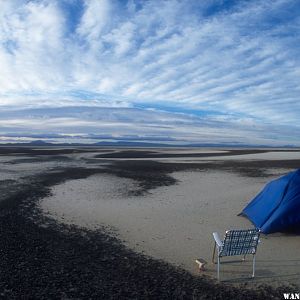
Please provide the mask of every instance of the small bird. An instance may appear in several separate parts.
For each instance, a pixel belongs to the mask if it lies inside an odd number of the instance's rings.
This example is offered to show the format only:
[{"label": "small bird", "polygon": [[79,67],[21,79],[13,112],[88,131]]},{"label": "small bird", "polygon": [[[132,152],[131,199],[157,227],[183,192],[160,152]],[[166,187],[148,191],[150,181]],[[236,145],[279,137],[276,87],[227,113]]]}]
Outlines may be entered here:
[{"label": "small bird", "polygon": [[207,263],[204,259],[200,258],[199,258],[194,261],[198,264],[199,268],[199,271],[205,271],[205,266]]}]

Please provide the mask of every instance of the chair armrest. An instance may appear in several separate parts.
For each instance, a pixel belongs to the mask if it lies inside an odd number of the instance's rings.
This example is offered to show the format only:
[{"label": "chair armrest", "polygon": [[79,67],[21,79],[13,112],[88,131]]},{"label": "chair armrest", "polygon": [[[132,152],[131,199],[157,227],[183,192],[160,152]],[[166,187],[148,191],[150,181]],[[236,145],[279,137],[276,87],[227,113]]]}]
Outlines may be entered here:
[{"label": "chair armrest", "polygon": [[213,232],[213,236],[215,241],[219,248],[220,247],[223,245],[221,240],[220,240],[219,236],[217,232]]}]

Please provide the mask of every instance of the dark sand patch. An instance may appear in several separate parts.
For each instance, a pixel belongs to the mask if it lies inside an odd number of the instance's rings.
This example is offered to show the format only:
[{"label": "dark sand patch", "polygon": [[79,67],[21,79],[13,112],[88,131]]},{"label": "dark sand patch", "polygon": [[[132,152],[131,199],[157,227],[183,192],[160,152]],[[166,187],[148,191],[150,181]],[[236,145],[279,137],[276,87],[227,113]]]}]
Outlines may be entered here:
[{"label": "dark sand patch", "polygon": [[183,150],[182,153],[166,153],[159,151],[146,151],[141,149],[139,150],[123,150],[110,153],[102,154],[94,156],[97,158],[155,158],[155,159],[159,158],[163,158],[194,157],[203,157],[222,156],[237,155],[252,154],[263,153],[268,152],[265,150],[229,150],[223,151],[217,152],[212,150],[210,154],[208,149],[206,153],[196,153],[197,151],[195,148],[195,153],[185,153]]},{"label": "dark sand patch", "polygon": [[165,163],[148,160],[129,161],[111,161],[111,165],[105,168],[104,172],[118,176],[135,180],[139,182],[141,188],[140,193],[146,192],[154,188],[176,184],[177,180],[171,176],[173,172],[186,171],[201,171],[216,170],[230,172],[243,176],[250,177],[267,177],[271,175],[266,170],[282,168],[283,169],[293,169],[300,168],[300,160],[295,160],[281,161],[277,160],[273,161],[220,161],[212,163]]},{"label": "dark sand patch", "polygon": [[210,157],[233,156],[255,154],[266,153],[270,151],[275,152],[300,152],[296,149],[234,149],[226,149],[218,148],[213,150],[208,148],[203,153],[200,149],[197,154],[197,148],[193,148],[187,149],[190,151],[184,151],[185,149],[176,148],[174,149],[161,149],[153,150],[135,149],[137,150],[129,149],[120,149],[117,151],[112,151],[111,153],[107,153],[95,155],[95,158],[104,158],[125,159],[123,158],[132,159],[151,158],[155,159],[166,158],[181,158],[188,157],[201,158]]},{"label": "dark sand patch", "polygon": [[30,158],[22,158],[11,160],[4,163],[7,164],[16,164],[31,163],[35,163],[42,162],[40,163],[51,161],[57,161],[59,162],[64,161],[69,161],[72,159],[68,157],[61,155],[42,156],[36,156],[34,155]]},{"label": "dark sand patch", "polygon": [[[60,148],[58,149],[54,147],[53,148],[43,147],[36,148],[26,147],[13,147],[1,146],[0,149],[0,155],[13,155],[22,154],[33,155],[54,155],[58,154],[62,155],[63,154],[67,154],[84,153],[89,151],[89,149],[79,148]],[[94,151],[92,148],[90,151]]]}]

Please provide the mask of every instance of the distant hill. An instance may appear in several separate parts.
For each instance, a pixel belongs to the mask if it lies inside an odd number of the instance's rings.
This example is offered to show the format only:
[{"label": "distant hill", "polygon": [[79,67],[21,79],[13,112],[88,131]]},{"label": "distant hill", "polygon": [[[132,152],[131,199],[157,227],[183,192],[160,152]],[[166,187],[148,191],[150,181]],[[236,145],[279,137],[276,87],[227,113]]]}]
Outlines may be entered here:
[{"label": "distant hill", "polygon": [[[53,145],[52,143],[48,143],[41,140],[36,140],[31,142],[30,142],[27,144],[38,146],[44,146]],[[23,143],[21,144],[26,144],[24,143]]]},{"label": "distant hill", "polygon": [[24,143],[12,143],[0,144],[0,146],[12,146],[16,147],[23,146],[33,146],[40,147],[44,146],[51,147],[70,147],[74,146],[91,147],[190,147],[199,148],[203,147],[207,147],[226,148],[224,147],[233,148],[300,148],[293,145],[276,146],[260,145],[254,145],[234,143],[230,144],[214,143],[207,143],[185,144],[180,144],[178,145],[163,143],[135,142],[123,141],[109,142],[105,141],[97,142],[92,144],[80,143],[53,143],[47,142],[40,140],[35,140],[35,141]]}]

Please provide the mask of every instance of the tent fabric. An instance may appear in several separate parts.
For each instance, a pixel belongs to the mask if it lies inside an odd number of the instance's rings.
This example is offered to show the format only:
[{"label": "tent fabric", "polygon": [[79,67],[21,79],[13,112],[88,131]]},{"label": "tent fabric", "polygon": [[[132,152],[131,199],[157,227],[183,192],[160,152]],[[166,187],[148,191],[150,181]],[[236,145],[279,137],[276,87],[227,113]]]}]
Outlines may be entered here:
[{"label": "tent fabric", "polygon": [[263,189],[244,209],[241,214],[247,216],[252,222],[258,228],[265,234],[277,232],[292,231],[300,232],[300,168],[298,170],[291,172],[284,176],[270,182]]}]

